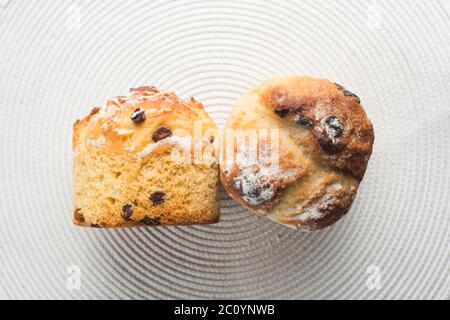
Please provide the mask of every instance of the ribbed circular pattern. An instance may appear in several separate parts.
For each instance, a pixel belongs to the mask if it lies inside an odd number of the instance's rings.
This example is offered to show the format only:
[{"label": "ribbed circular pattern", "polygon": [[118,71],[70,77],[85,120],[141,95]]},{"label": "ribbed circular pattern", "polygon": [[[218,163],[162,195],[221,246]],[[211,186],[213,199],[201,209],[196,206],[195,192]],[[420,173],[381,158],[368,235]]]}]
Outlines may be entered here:
[{"label": "ribbed circular pattern", "polygon": [[[0,298],[427,298],[445,298],[449,296],[450,164],[450,6],[447,1],[258,1],[13,1],[1,0],[0,5],[0,133]],[[346,218],[332,228],[312,234],[304,234],[255,217],[222,192],[222,222],[209,226],[116,230],[89,230],[72,227],[71,150],[72,122],[87,113],[92,106],[135,86],[152,84],[164,90],[173,90],[183,97],[194,96],[202,103],[222,128],[239,95],[264,79],[287,74],[304,74],[327,78],[345,85],[360,96],[375,127],[376,143],[369,169],[354,205]],[[69,290],[67,267],[77,265],[81,271],[81,290]],[[370,266],[380,267],[381,288],[375,290],[366,284],[372,275],[366,272]]]}]

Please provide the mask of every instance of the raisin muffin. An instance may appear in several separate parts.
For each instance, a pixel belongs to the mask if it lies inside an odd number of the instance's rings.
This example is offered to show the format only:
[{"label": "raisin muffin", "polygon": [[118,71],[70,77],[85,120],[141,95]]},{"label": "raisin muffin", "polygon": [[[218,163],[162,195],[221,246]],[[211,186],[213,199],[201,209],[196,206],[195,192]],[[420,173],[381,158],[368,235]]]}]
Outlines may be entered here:
[{"label": "raisin muffin", "polygon": [[73,144],[74,158],[74,190],[75,200],[74,223],[80,226],[103,228],[112,227],[205,224],[219,222],[219,188],[220,183],[215,144],[216,126],[200,104],[192,98],[184,102],[173,93],[163,93],[152,87],[142,87],[131,90],[130,96],[122,96],[109,100],[103,109],[94,108],[88,116],[74,124]]},{"label": "raisin muffin", "polygon": [[226,190],[231,196],[256,213],[269,218],[281,224],[308,231],[321,229],[334,223],[348,211],[355,197],[360,183],[365,173],[372,150],[374,139],[373,127],[366,115],[359,98],[339,84],[308,77],[281,77],[264,82],[242,97],[233,111],[227,123],[223,141],[224,145],[221,160],[221,180]]}]

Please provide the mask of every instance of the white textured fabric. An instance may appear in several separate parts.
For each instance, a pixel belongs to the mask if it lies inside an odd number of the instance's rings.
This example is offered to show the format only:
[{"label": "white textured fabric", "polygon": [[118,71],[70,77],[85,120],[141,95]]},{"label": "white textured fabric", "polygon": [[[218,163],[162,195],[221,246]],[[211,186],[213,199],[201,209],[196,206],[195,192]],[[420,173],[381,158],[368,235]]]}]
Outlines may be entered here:
[{"label": "white textured fabric", "polygon": [[[171,1],[57,1],[1,0],[0,8],[0,298],[344,298],[407,298],[444,299],[449,297],[450,163],[450,1]],[[71,152],[72,122],[108,98],[125,92],[131,87],[152,84],[163,90],[170,89],[185,97],[193,95],[202,102],[222,128],[239,96],[264,79],[286,74],[302,74],[324,77],[342,84],[360,96],[375,128],[376,142],[369,168],[355,203],[347,217],[331,228],[317,233],[305,234],[256,217],[223,194],[221,224],[209,226],[119,230],[86,230],[72,226]]]}]

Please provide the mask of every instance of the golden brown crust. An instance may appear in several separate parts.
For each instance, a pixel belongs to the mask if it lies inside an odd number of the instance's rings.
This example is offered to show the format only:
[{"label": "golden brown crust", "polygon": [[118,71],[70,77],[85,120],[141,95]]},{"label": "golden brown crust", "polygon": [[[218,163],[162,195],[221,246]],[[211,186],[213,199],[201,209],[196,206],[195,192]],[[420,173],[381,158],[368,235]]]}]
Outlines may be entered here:
[{"label": "golden brown crust", "polygon": [[[250,165],[241,162],[247,155],[239,154],[238,147],[234,148],[236,155],[231,164],[227,159],[221,163],[221,179],[226,191],[234,198],[257,214],[266,216],[280,223],[305,230],[321,229],[334,223],[347,213],[357,192],[358,186],[364,175],[372,150],[374,139],[373,127],[366,115],[358,97],[341,86],[328,81],[304,77],[285,77],[269,80],[254,88],[239,101],[226,126],[226,130],[233,129],[239,131],[253,129],[264,129],[279,130],[279,167],[275,170],[270,170],[270,164],[267,166],[258,162]],[[267,143],[258,140],[257,150],[267,149]],[[224,136],[225,144],[230,143]]]},{"label": "golden brown crust", "polygon": [[[192,99],[182,100],[173,93],[164,93],[151,86],[132,89],[130,96],[122,96],[109,100],[103,109],[94,108],[88,116],[75,122],[73,139],[75,208],[74,221],[75,225],[99,228],[145,226],[202,224],[215,223],[219,218],[219,183],[218,166],[215,160],[215,146],[208,141],[209,136],[217,134],[215,125],[201,104]],[[197,162],[193,154],[195,132],[200,125],[202,132],[208,133],[200,143],[201,153],[205,161]],[[183,158],[174,158],[174,154],[181,154]]]},{"label": "golden brown crust", "polygon": [[[340,85],[324,80],[318,80],[306,77],[291,78],[289,82],[272,85],[267,82],[260,91],[263,103],[271,107],[278,112],[286,112],[283,118],[295,125],[304,123],[309,129],[308,143],[311,152],[340,169],[350,171],[359,181],[363,178],[372,150],[374,139],[373,127],[360,103],[360,99]],[[342,126],[342,132],[337,136],[328,130],[327,120],[334,116]]]}]

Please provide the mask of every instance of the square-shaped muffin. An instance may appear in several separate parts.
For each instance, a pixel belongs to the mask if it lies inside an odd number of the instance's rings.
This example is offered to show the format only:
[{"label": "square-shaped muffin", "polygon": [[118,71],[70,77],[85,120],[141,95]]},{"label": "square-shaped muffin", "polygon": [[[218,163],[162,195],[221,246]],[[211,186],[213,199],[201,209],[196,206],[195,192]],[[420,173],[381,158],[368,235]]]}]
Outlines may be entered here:
[{"label": "square-shaped muffin", "polygon": [[74,165],[73,170],[75,207],[74,212],[74,224],[81,226],[99,228],[173,225],[209,224],[219,222],[219,173],[216,158],[216,126],[201,104],[192,98],[184,101],[172,93],[163,93],[152,87],[141,87],[130,91],[130,95],[117,97],[109,100],[104,108],[94,108],[88,116],[75,122],[73,138]]}]

